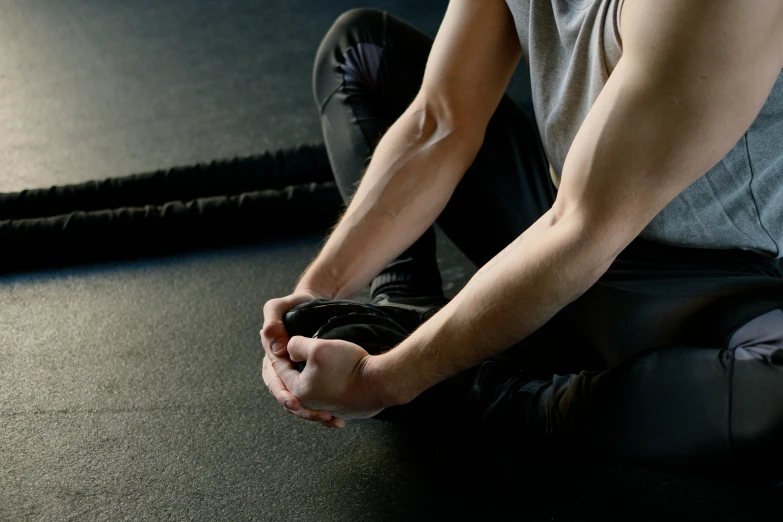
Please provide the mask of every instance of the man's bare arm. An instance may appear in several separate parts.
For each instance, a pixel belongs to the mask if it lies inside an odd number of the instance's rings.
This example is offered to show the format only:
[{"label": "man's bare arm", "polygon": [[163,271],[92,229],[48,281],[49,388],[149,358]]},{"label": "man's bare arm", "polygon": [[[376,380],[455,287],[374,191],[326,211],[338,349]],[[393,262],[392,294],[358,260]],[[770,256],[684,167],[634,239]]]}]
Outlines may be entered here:
[{"label": "man's bare arm", "polygon": [[565,162],[560,190],[553,208],[481,270],[453,301],[393,350],[367,361],[367,370],[388,393],[388,404],[407,402],[428,387],[503,350],[534,331],[595,283],[617,256],[670,201],[723,158],[747,130],[760,111],[783,67],[783,4],[778,0],[626,0],[623,15],[624,54],[575,138]]},{"label": "man's bare arm", "polygon": [[494,112],[521,56],[521,50],[510,14],[503,0],[452,0],[428,58],[422,86],[415,100],[381,140],[350,206],[319,255],[306,271],[292,295],[268,301],[264,308],[264,324],[260,337],[266,354],[263,372],[264,380],[276,400],[293,414],[305,419],[332,422],[329,412],[304,409],[280,379],[280,374],[294,367],[285,352],[289,339],[282,320],[284,314],[294,306],[318,296],[333,298],[351,296],[370,281],[385,265],[411,245],[432,223],[444,208],[454,189],[479,150],[489,119]]},{"label": "man's bare arm", "polygon": [[364,286],[392,260],[414,242],[434,221],[445,206],[459,181],[474,159],[481,145],[489,119],[494,112],[521,57],[521,52],[510,13],[502,0],[453,0],[450,4],[429,56],[421,90],[410,106],[381,139],[360,185],[349,207],[319,255],[303,276],[298,288],[312,290],[331,298],[352,296]]}]

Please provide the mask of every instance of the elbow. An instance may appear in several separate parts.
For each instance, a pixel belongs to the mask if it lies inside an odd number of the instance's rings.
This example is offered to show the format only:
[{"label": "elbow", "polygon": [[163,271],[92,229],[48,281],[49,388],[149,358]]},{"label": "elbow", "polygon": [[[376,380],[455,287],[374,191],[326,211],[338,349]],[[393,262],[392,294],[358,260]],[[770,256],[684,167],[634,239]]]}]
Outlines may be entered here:
[{"label": "elbow", "polygon": [[608,219],[591,214],[576,206],[570,207],[561,206],[556,203],[545,216],[545,226],[567,237],[566,243],[571,246],[569,256],[576,256],[578,266],[577,275],[573,288],[575,292],[574,299],[586,291],[592,286],[607,272],[618,256],[632,240],[635,236],[630,234],[626,223],[615,218]]},{"label": "elbow", "polygon": [[427,142],[441,135],[448,135],[454,132],[455,126],[452,121],[440,114],[425,102],[413,103],[409,109],[409,117],[413,131],[412,134],[417,141],[423,142]]},{"label": "elbow", "polygon": [[468,116],[462,114],[453,107],[432,97],[419,95],[412,103],[406,112],[411,131],[411,136],[419,143],[426,145],[441,143],[448,140],[454,142],[457,149],[471,155],[471,162],[478,152],[483,143],[485,130]]}]

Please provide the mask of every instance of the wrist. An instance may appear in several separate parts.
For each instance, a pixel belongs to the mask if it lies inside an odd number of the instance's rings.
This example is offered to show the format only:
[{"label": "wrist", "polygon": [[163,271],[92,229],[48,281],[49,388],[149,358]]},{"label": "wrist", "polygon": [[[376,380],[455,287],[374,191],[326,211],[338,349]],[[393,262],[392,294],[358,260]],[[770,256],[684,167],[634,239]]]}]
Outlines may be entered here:
[{"label": "wrist", "polygon": [[295,292],[306,292],[314,295],[318,297],[325,298],[331,300],[337,297],[339,290],[332,277],[322,271],[317,270],[314,263],[307,270],[301,278],[294,291]]},{"label": "wrist", "polygon": [[328,294],[322,291],[318,290],[306,285],[300,283],[296,287],[292,292],[292,294],[302,294],[302,293],[311,295],[313,298],[317,298],[332,299]]},{"label": "wrist", "polygon": [[397,375],[394,364],[392,364],[386,353],[379,355],[370,355],[365,358],[364,370],[365,372],[368,391],[377,397],[380,402],[379,406],[385,408],[405,404],[411,401],[417,394],[412,395],[406,391],[407,386]]}]

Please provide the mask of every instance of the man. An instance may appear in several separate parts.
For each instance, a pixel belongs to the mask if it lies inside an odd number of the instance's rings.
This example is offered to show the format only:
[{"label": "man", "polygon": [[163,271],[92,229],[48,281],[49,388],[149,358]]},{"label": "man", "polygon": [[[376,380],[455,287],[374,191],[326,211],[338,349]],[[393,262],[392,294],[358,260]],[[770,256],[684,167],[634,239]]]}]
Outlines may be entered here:
[{"label": "man", "polygon": [[[777,0],[452,0],[432,48],[425,35],[384,13],[358,9],[341,16],[326,36],[316,59],[314,85],[330,161],[349,208],[291,295],[269,301],[263,310],[264,379],[271,392],[291,414],[329,426],[345,427],[345,419],[371,416],[390,406],[408,404],[423,393],[549,328],[555,342],[535,346],[539,353],[558,349],[557,332],[576,331],[611,369],[523,384],[509,379],[493,401],[506,413],[522,407],[528,428],[574,439],[650,465],[704,470],[743,467],[780,458],[777,440],[783,433],[783,277],[778,260],[783,254],[783,4]],[[350,341],[289,337],[283,324],[284,313],[315,298],[349,298],[372,280],[374,297],[407,284],[421,294],[440,292],[431,226],[435,220],[480,269],[463,290],[393,349],[374,356]],[[531,72],[535,125],[502,93],[523,56]],[[293,362],[307,363],[300,374]]]}]

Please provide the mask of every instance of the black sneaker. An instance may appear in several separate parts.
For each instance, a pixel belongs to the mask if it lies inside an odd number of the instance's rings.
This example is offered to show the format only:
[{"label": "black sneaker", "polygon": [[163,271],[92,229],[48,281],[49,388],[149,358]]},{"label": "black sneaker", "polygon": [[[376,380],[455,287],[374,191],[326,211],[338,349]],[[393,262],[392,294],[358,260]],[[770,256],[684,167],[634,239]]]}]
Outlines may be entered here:
[{"label": "black sneaker", "polygon": [[[284,325],[289,336],[299,335],[313,338],[346,340],[360,345],[371,354],[376,355],[394,347],[448,302],[445,298],[437,297],[392,298],[382,293],[368,304],[347,300],[329,300],[320,298],[298,305],[284,316]],[[303,363],[296,363],[299,370],[303,369]]]},{"label": "black sneaker", "polygon": [[[500,361],[487,361],[446,380],[425,391],[410,403],[385,409],[375,418],[402,423],[481,424],[484,429],[500,430],[511,437],[517,437],[528,431],[531,426],[540,424],[531,417],[539,410],[530,406],[540,395],[539,391],[545,383],[525,379],[518,368]],[[420,325],[447,303],[445,298],[391,298],[386,295],[378,295],[372,303],[366,304],[352,301],[316,299],[297,306],[284,316],[284,324],[290,336],[301,335],[313,338],[345,340],[359,345],[373,355],[385,352],[401,342]],[[298,370],[303,371],[304,363],[296,363]]]}]

